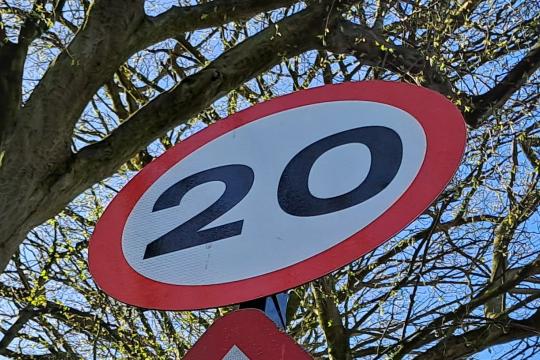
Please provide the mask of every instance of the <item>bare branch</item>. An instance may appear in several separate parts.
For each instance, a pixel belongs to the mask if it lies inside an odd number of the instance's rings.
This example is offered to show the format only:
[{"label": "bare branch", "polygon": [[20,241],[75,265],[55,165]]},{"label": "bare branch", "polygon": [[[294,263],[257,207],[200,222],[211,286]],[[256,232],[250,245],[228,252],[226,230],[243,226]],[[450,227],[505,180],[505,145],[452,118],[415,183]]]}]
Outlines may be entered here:
[{"label": "bare branch", "polygon": [[27,307],[19,312],[19,316],[17,320],[12,324],[10,328],[3,332],[3,336],[0,340],[0,355],[5,354],[8,346],[19,334],[19,333],[29,320],[38,315],[40,312],[29,307]]},{"label": "bare branch", "polygon": [[530,50],[508,73],[500,82],[487,92],[472,99],[474,106],[474,111],[466,115],[467,120],[473,127],[477,127],[485,117],[492,113],[494,109],[501,107],[529,78],[535,72],[540,68],[540,42],[537,42]]},{"label": "bare branch", "polygon": [[[230,91],[240,86],[256,74],[269,68],[286,58],[303,52],[314,47],[318,39],[316,34],[321,33],[321,18],[325,13],[325,5],[317,5],[288,18],[278,24],[282,36],[276,35],[277,27],[271,27],[226,52],[198,73],[185,79],[175,89],[161,95],[129,118],[102,141],[82,149],[74,158],[69,171],[64,178],[58,181],[58,185],[69,183],[73,180],[76,187],[69,189],[69,196],[76,194],[100,179],[109,175],[145,144],[160,136],[163,132],[188,120],[208,106],[211,102]],[[72,179],[66,182],[66,176]]]},{"label": "bare branch", "polygon": [[493,346],[529,337],[538,336],[540,333],[540,311],[537,311],[534,315],[525,320],[508,320],[496,321],[480,327],[476,329],[457,336],[452,336],[444,339],[434,346],[415,358],[417,360],[440,359],[458,359],[476,353]]},{"label": "bare branch", "polygon": [[340,53],[353,54],[357,56],[359,60],[369,65],[384,67],[405,75],[408,74],[413,74],[413,79],[418,85],[422,85],[442,93],[448,96],[453,96],[452,87],[446,78],[440,74],[429,64],[424,55],[417,50],[409,47],[395,45],[386,40],[385,35],[377,31],[358,24],[343,20],[336,25],[325,39],[322,47],[333,52]]}]

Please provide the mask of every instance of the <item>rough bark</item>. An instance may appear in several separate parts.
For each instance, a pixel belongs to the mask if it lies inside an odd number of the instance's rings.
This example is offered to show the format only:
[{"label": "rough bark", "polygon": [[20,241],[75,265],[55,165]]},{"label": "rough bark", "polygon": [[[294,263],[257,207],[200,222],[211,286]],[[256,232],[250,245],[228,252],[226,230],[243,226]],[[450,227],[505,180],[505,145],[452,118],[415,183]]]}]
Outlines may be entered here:
[{"label": "rough bark", "polygon": [[379,66],[410,76],[416,77],[416,82],[420,85],[430,88],[450,97],[453,96],[452,86],[444,76],[431,66],[424,55],[416,49],[411,47],[395,45],[388,41],[382,33],[370,28],[343,20],[338,23],[336,27],[337,31],[331,31],[322,48],[338,53],[352,54],[356,55],[361,62],[372,65]]},{"label": "rough bark", "polygon": [[319,280],[315,282],[313,288],[316,310],[315,310],[324,333],[328,344],[328,355],[331,360],[352,360],[352,355],[350,349],[349,338],[347,330],[343,324],[343,321],[335,301],[332,297],[332,292],[333,286],[329,283],[332,278],[328,277]]},{"label": "rough bark", "polygon": [[[0,268],[4,269],[9,259],[30,229],[59,212],[70,200],[93,183],[111,174],[134,153],[153,139],[149,137],[136,144],[129,139],[135,146],[115,154],[105,150],[97,153],[95,146],[76,156],[70,149],[73,127],[88,102],[100,86],[107,82],[118,68],[130,55],[154,42],[189,31],[251,16],[263,10],[276,8],[289,2],[283,1],[224,1],[185,8],[175,8],[155,18],[145,16],[141,1],[131,0],[120,1],[100,0],[92,7],[87,21],[66,50],[59,55],[42,79],[23,108],[19,108],[20,87],[10,85],[12,80],[19,84],[26,51],[18,51],[13,55],[17,46],[9,43],[1,48],[0,61],[11,65],[0,80],[2,98],[10,100],[8,106],[4,106],[0,123],[3,129],[14,128],[8,133],[3,130],[0,145],[0,240]],[[163,106],[176,111],[156,110],[169,118],[166,125],[170,128],[202,110],[218,96],[231,89],[238,80],[247,81],[258,71],[276,62],[276,54],[267,62],[256,54],[243,55],[237,51],[241,67],[235,71],[247,71],[219,90],[213,85],[209,91],[205,89],[214,74],[213,70],[205,70],[164,96],[175,104]],[[132,124],[124,126],[143,134],[146,126],[143,121],[133,121],[139,124],[138,130]],[[162,124],[149,132],[155,137],[168,129]],[[93,154],[94,160],[98,157],[109,157],[109,161],[100,164],[100,159],[88,165],[89,154]],[[109,143],[116,135],[105,141],[101,148],[110,149]],[[150,105],[153,110],[164,100]],[[102,177],[93,177],[93,173],[99,173]],[[254,67],[242,69],[242,65]],[[242,48],[247,51],[249,43]],[[261,64],[253,63],[262,59]],[[209,13],[207,17],[199,15]]]}]

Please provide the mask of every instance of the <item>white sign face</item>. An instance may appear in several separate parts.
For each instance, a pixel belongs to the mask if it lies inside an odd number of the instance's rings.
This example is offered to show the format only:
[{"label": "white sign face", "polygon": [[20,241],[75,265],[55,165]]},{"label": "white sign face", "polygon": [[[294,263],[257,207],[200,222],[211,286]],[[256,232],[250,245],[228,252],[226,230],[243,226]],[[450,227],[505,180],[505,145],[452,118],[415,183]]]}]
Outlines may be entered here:
[{"label": "white sign face", "polygon": [[300,285],[329,273],[359,258],[393,236],[424,211],[438,196],[456,171],[464,150],[466,135],[463,118],[455,106],[440,94],[412,85],[379,81],[370,81],[326,86],[298,92],[258,104],[214,124],[174,146],[149,164],[127,184],[113,200],[97,224],[89,246],[89,266],[96,283],[110,295],[119,300],[142,307],[172,310],[196,309],[233,304],[273,294]]},{"label": "white sign face", "polygon": [[250,360],[235,344],[228,353],[224,356],[222,360]]},{"label": "white sign face", "polygon": [[[426,137],[422,127],[414,117],[400,109],[386,104],[364,101],[334,101],[303,106],[274,114],[231,131],[201,147],[168,170],[144,192],[128,217],[122,236],[122,251],[130,266],[143,276],[159,282],[178,285],[206,285],[237,281],[272,272],[298,263],[332,247],[356,233],[381,215],[405,192],[416,176],[423,162],[426,149]],[[307,181],[307,195],[293,200],[300,209],[289,209],[279,202],[287,192]],[[224,238],[211,237],[209,242],[182,245],[204,232],[226,232],[231,223],[241,229]],[[345,198],[367,180],[371,169],[370,183],[380,183],[380,189],[357,200]],[[287,166],[297,172],[306,167],[302,175],[295,174],[294,183],[283,183]],[[317,153],[294,166],[291,161],[305,150]],[[230,204],[215,204],[218,199],[229,195]],[[152,249],[150,244],[161,238],[161,250]],[[302,213],[302,206],[321,208]],[[194,181],[193,185],[179,184],[183,179]],[[198,224],[190,227],[190,221]],[[325,202],[312,199],[330,200]]]}]

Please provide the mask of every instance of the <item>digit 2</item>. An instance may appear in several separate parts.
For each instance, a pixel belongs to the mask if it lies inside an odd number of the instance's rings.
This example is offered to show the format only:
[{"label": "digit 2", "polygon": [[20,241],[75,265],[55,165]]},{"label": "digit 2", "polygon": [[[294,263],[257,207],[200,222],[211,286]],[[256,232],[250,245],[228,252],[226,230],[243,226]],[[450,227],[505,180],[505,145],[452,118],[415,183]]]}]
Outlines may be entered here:
[{"label": "digit 2", "polygon": [[244,220],[241,220],[204,230],[201,229],[230,210],[244,198],[250,190],[254,181],[254,171],[246,165],[232,164],[213,168],[196,173],[181,180],[167,189],[156,201],[153,207],[154,212],[180,205],[182,198],[192,189],[204,183],[215,181],[223,182],[226,187],[221,197],[209,207],[197,215],[147,245],[143,259],[147,259],[188,248],[227,238],[241,234]]}]

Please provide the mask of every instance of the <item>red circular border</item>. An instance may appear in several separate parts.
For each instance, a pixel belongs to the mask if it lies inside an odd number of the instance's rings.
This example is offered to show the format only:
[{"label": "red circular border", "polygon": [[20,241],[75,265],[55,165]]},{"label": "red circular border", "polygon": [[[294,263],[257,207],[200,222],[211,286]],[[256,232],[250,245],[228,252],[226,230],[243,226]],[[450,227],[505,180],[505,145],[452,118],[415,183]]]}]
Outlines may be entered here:
[{"label": "red circular border", "polygon": [[[228,305],[268,295],[298,286],[327,274],[355,260],[383,243],[401,230],[423,212],[440,193],[456,171],[464,151],[466,136],[465,123],[459,110],[448,100],[436,92],[420,87],[402,83],[378,81],[368,81],[331,85],[300,91],[259,104],[231,116],[208,127],[171,148],[137,174],[112,201],[96,226],[89,247],[89,267],[96,283],[107,293],[120,301],[140,307],[167,310],[179,310],[198,309]],[[427,140],[426,156],[419,172],[411,185],[401,197],[377,219],[352,236],[327,250],[291,266],[258,276],[242,280],[220,284],[191,286],[168,284],[149,279],[136,272],[125,260],[121,247],[124,225],[132,209],[149,186],[171,167],[202,146],[216,138],[234,129],[272,114],[311,104],[347,100],[371,101],[390,105],[403,110],[412,115],[423,127]]]}]

